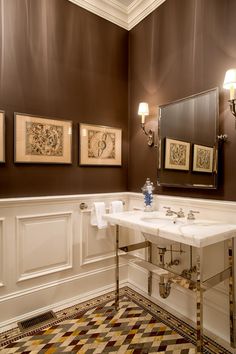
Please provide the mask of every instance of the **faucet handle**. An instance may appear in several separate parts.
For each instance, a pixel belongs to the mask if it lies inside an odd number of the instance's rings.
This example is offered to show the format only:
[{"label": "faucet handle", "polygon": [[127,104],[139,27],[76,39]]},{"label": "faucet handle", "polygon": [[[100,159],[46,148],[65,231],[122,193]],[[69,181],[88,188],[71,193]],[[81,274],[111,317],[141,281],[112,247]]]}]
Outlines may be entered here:
[{"label": "faucet handle", "polygon": [[190,210],[187,217],[188,220],[195,220],[195,215],[193,215],[200,212],[198,211]]},{"label": "faucet handle", "polygon": [[177,217],[180,218],[185,217],[185,215],[182,208],[181,207],[177,214]]},{"label": "faucet handle", "polygon": [[173,210],[172,212],[171,207],[165,207],[164,205],[163,209],[167,209],[166,214],[166,216],[172,216],[173,214]]}]

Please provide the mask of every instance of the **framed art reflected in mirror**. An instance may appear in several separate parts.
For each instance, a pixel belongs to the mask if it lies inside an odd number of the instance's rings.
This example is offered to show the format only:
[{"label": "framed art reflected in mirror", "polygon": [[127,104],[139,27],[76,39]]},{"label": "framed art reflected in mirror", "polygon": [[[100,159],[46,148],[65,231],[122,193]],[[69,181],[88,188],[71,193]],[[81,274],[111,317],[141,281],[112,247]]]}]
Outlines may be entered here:
[{"label": "framed art reflected in mirror", "polygon": [[190,162],[190,143],[173,139],[167,138],[165,140],[165,169],[187,170],[188,171],[189,170]]},{"label": "framed art reflected in mirror", "polygon": [[213,164],[214,148],[211,147],[194,144],[193,149],[193,166],[192,170],[196,172],[200,172],[211,173],[213,172]]}]

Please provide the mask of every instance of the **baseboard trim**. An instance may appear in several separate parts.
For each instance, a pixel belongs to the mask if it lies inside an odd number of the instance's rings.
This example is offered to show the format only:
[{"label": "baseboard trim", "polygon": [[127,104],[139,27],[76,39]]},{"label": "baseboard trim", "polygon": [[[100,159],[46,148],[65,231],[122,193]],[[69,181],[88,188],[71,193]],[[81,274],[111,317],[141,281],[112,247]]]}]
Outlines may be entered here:
[{"label": "baseboard trim", "polygon": [[[99,296],[104,295],[107,293],[115,290],[115,285],[108,285],[98,289],[95,291],[90,291],[86,293],[61,301],[52,305],[43,307],[37,310],[29,312],[21,316],[16,316],[18,317],[13,318],[9,321],[6,321],[0,324],[0,331],[3,332],[11,329],[16,327],[18,322],[25,320],[25,319],[33,317],[50,310],[56,312],[75,305],[92,299]],[[120,282],[120,287],[128,286],[128,284],[127,280],[124,280]]]}]

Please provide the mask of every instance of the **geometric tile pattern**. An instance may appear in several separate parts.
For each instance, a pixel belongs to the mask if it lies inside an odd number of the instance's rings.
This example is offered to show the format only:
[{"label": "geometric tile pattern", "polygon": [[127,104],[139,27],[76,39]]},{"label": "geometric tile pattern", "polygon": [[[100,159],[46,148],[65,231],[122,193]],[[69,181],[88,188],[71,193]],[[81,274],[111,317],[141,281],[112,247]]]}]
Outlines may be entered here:
[{"label": "geometric tile pattern", "polygon": [[[84,303],[59,312],[57,314],[58,319],[45,327],[35,330],[30,333],[20,334],[13,331],[11,336],[10,331],[2,335],[2,347],[0,350],[0,354],[15,353],[22,353],[26,354],[45,353],[49,354],[56,353],[79,353],[83,354],[110,353],[132,353],[136,354],[141,353],[191,354],[196,353],[195,345],[195,330],[187,324],[135,292],[127,287],[120,290],[120,298],[119,309],[117,312],[114,307],[114,292],[108,294]],[[204,347],[204,353],[228,354],[229,352],[208,338],[205,338]]]}]

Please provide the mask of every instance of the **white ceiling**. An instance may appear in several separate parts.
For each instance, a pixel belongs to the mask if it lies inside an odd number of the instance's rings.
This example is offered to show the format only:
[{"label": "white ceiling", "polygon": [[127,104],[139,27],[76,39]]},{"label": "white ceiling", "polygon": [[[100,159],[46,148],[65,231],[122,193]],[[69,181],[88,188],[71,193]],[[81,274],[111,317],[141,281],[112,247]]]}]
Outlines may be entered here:
[{"label": "white ceiling", "polygon": [[84,8],[89,11],[94,13],[99,16],[100,16],[113,23],[128,30],[132,29],[136,25],[142,20],[149,14],[162,4],[166,0],[68,0],[71,2],[79,6]]}]

